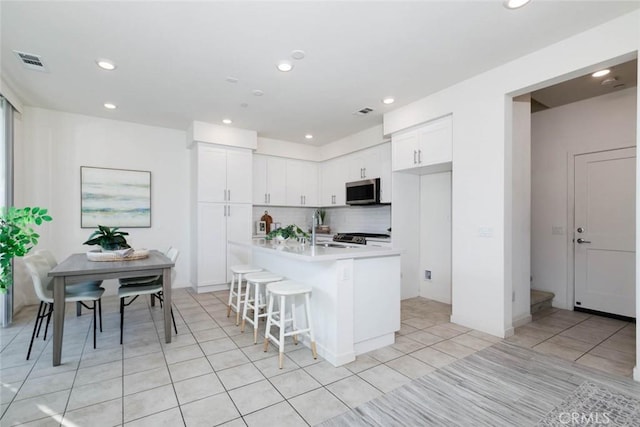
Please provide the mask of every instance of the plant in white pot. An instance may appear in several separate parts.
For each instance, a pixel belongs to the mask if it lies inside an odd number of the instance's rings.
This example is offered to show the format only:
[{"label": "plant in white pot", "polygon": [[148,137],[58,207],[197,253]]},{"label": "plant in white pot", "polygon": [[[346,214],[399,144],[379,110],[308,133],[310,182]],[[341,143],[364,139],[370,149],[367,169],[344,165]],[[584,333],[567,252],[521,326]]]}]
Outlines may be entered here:
[{"label": "plant in white pot", "polygon": [[103,251],[114,251],[131,248],[127,242],[125,236],[130,234],[127,232],[119,231],[118,227],[111,228],[104,226],[98,225],[98,230],[95,230],[90,236],[88,240],[82,243],[86,245],[99,245]]}]

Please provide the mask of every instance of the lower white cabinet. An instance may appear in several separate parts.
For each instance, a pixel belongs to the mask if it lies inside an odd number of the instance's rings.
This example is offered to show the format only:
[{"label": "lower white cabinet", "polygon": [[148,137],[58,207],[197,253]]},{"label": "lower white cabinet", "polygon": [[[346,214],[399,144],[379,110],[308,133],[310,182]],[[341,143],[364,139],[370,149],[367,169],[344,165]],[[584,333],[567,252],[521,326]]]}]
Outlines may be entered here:
[{"label": "lower white cabinet", "polygon": [[251,238],[251,230],[252,204],[198,203],[195,214],[195,230],[193,230],[192,271],[192,284],[198,293],[221,289],[225,288],[231,277],[230,266],[237,264],[245,264],[249,262],[249,250],[234,246],[228,247],[227,240],[250,242]]}]

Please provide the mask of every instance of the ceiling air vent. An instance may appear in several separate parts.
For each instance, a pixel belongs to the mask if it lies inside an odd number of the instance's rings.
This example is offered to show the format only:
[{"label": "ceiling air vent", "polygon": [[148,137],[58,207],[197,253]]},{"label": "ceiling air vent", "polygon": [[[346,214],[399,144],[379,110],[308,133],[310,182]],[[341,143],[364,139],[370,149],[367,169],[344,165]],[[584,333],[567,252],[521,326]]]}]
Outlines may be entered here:
[{"label": "ceiling air vent", "polygon": [[23,66],[29,69],[39,71],[47,71],[47,70],[40,56],[23,52],[15,51],[14,52],[18,57],[21,62],[22,62]]},{"label": "ceiling air vent", "polygon": [[374,110],[368,107],[365,107],[353,113],[355,115],[362,116],[367,115],[372,112]]}]

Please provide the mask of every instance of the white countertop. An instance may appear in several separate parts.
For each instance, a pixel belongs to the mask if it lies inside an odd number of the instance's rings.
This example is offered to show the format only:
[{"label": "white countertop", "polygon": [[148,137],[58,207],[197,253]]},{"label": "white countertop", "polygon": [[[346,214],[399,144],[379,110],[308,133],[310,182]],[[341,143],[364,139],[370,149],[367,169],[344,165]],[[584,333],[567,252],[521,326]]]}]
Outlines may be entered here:
[{"label": "white countertop", "polygon": [[346,247],[326,247],[317,245],[314,247],[307,244],[303,245],[290,243],[284,244],[278,244],[273,241],[268,241],[263,238],[259,238],[250,243],[246,243],[229,241],[230,244],[249,247],[255,250],[278,254],[284,257],[310,262],[316,262],[346,259],[369,258],[396,256],[401,254],[402,250],[383,247],[377,247],[366,245],[343,245]]}]

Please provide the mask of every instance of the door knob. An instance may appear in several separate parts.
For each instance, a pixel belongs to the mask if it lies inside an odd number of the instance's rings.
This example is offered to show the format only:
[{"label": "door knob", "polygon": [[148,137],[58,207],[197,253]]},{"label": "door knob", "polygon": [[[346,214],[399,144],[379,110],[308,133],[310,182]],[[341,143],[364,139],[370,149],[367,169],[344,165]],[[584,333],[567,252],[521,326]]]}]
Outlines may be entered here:
[{"label": "door knob", "polygon": [[578,227],[576,231],[579,233],[583,233],[584,232],[584,228],[582,227]]},{"label": "door knob", "polygon": [[591,243],[591,241],[588,241],[582,238],[579,238],[575,241],[580,244]]}]

